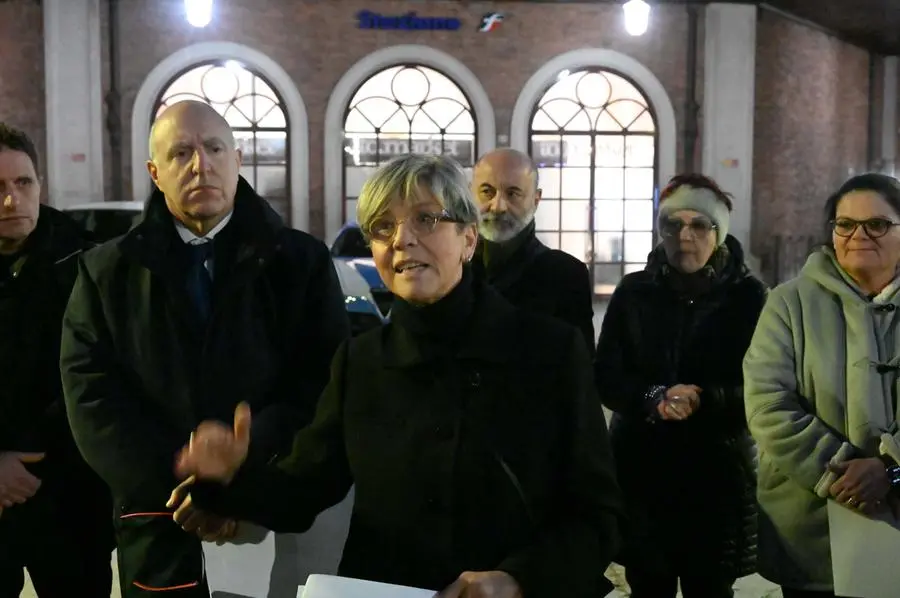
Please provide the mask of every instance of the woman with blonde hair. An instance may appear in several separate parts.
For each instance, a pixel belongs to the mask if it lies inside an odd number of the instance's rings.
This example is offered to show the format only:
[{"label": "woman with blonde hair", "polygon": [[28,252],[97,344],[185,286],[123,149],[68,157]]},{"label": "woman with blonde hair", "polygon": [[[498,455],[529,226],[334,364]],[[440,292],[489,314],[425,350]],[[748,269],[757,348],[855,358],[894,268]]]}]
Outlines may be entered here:
[{"label": "woman with blonde hair", "polygon": [[355,504],[339,575],[442,591],[444,598],[598,598],[606,588],[603,573],[617,548],[619,495],[612,469],[603,413],[596,396],[587,348],[574,327],[514,308],[489,287],[474,281],[467,265],[476,247],[478,214],[462,169],[449,158],[409,155],[391,161],[365,182],[358,201],[358,220],[371,245],[377,270],[396,297],[390,324],[348,341],[334,358],[331,382],[321,398],[313,425],[297,432],[292,453],[275,466],[255,462],[247,433],[251,416],[243,406],[237,411],[233,429],[216,422],[202,423],[177,460],[179,474],[201,480],[191,491],[196,504],[211,511],[257,522],[276,531],[306,531],[318,513],[341,500],[355,483]]}]

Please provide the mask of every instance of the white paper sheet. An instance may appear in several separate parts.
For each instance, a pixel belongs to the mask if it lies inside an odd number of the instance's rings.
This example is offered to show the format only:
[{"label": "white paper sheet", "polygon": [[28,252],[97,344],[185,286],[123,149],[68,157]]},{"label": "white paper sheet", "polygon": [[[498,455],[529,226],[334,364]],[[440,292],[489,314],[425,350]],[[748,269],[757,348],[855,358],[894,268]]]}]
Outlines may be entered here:
[{"label": "white paper sheet", "polygon": [[900,585],[900,568],[897,563],[900,552],[900,526],[893,516],[887,514],[877,519],[866,517],[839,505],[834,500],[827,500],[835,594],[852,598],[897,598]]},{"label": "white paper sheet", "polygon": [[433,598],[436,592],[432,590],[427,590],[341,577],[314,574],[309,576],[305,586],[300,587],[297,598]]}]

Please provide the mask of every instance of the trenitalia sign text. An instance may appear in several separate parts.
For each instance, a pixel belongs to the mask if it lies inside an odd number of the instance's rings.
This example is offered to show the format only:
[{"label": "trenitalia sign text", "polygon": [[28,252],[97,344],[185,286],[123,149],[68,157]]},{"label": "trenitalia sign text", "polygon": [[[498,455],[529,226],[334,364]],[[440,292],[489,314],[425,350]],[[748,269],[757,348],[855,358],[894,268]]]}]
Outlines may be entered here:
[{"label": "trenitalia sign text", "polygon": [[392,30],[455,31],[461,29],[462,25],[460,19],[449,17],[419,17],[414,11],[404,15],[394,16],[387,16],[367,11],[362,11],[356,14],[358,21],[358,28],[363,29]]}]

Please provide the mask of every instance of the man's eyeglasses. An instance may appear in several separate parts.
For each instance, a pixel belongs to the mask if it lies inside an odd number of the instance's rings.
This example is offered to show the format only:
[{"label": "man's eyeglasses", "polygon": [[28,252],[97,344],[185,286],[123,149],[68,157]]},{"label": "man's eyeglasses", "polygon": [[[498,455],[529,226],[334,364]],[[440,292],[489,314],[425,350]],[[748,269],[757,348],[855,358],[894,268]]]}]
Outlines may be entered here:
[{"label": "man's eyeglasses", "polygon": [[832,229],[836,235],[847,238],[852,237],[858,228],[862,226],[867,236],[873,239],[883,237],[895,226],[899,224],[883,218],[875,218],[864,220],[856,220],[848,218],[839,218],[831,221],[831,225]]},{"label": "man's eyeglasses", "polygon": [[707,219],[697,218],[688,223],[681,220],[675,219],[666,220],[661,224],[660,231],[663,237],[678,237],[684,227],[688,227],[692,235],[696,238],[701,238],[705,236],[710,232],[719,227]]},{"label": "man's eyeglasses", "polygon": [[412,233],[418,238],[425,237],[433,233],[439,223],[444,222],[461,223],[458,219],[453,218],[446,211],[436,212],[418,211],[404,219],[395,220],[387,218],[382,218],[375,221],[366,232],[371,240],[387,243],[392,242],[401,223],[406,222]]}]

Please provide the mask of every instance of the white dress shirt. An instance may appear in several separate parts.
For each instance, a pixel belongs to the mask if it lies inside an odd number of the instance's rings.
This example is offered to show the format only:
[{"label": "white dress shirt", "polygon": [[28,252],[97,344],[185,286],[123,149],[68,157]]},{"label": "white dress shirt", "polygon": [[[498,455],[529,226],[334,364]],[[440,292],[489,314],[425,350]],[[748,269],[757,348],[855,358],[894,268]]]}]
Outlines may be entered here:
[{"label": "white dress shirt", "polygon": [[[191,245],[198,245],[212,242],[214,238],[228,223],[232,216],[233,212],[229,212],[215,227],[202,237],[196,235],[181,222],[174,218],[175,226],[179,236],[184,243]],[[212,278],[214,270],[213,262],[212,258],[206,260],[204,265]]]}]

